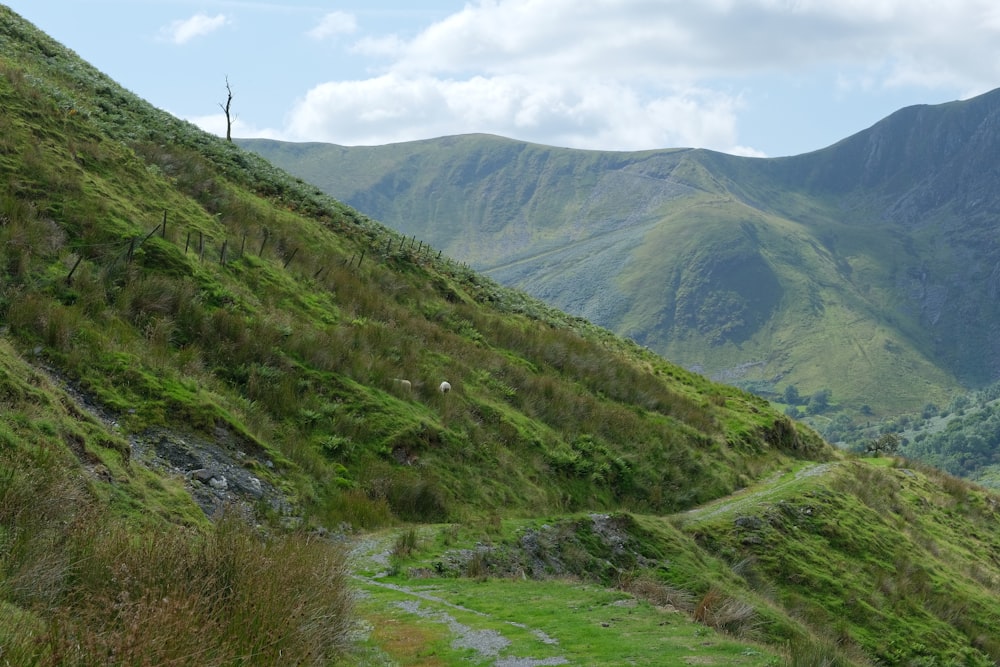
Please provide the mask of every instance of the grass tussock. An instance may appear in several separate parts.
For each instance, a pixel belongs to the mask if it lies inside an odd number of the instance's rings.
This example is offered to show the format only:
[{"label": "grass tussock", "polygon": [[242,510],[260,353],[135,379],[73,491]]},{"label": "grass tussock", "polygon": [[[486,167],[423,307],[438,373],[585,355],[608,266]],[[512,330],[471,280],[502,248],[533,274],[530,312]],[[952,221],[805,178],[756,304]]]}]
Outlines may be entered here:
[{"label": "grass tussock", "polygon": [[865,664],[843,656],[841,649],[829,640],[800,639],[789,644],[787,656],[783,663],[784,667],[854,667],[859,664]]},{"label": "grass tussock", "polygon": [[138,528],[102,511],[83,486],[41,450],[33,455],[6,453],[0,460],[0,564],[5,575],[0,591],[0,602],[8,612],[0,617],[1,658],[5,664],[44,665],[143,664],[205,665],[268,664],[328,664],[346,651],[352,615],[344,554],[330,544],[299,533],[264,537],[236,516],[225,516],[208,531],[164,525]]},{"label": "grass tussock", "polygon": [[622,589],[638,598],[645,600],[656,606],[691,613],[695,610],[694,597],[690,592],[679,589],[664,583],[647,574],[625,578],[619,585]]},{"label": "grass tussock", "polygon": [[760,629],[760,620],[754,607],[750,603],[728,595],[714,587],[706,592],[696,605],[693,612],[694,619],[712,628],[739,638],[752,639],[757,635]]}]

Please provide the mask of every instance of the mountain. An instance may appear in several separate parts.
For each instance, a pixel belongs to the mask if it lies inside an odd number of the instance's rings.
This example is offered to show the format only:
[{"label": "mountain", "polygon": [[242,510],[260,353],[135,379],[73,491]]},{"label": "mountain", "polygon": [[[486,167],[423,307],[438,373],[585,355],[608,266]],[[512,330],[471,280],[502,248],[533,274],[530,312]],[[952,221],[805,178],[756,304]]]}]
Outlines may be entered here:
[{"label": "mountain", "polygon": [[499,284],[302,183],[259,157],[148,105],[10,11],[0,6],[0,549],[0,659],[11,665],[176,664],[595,664],[686,664],[994,664],[1000,657],[996,637],[1000,498],[978,486],[894,459],[852,459],[751,393],[705,379],[607,331]]},{"label": "mountain", "polygon": [[803,398],[827,388],[844,413],[864,419],[917,411],[928,402],[945,404],[953,392],[987,385],[998,378],[998,248],[991,231],[1000,203],[997,193],[1000,90],[964,102],[904,109],[829,148],[789,158],[754,159],[700,150],[674,149],[627,153],[559,149],[480,134],[365,148],[241,139],[241,144],[403,233],[425,241],[494,278],[623,335],[691,369],[777,397],[791,385]]}]

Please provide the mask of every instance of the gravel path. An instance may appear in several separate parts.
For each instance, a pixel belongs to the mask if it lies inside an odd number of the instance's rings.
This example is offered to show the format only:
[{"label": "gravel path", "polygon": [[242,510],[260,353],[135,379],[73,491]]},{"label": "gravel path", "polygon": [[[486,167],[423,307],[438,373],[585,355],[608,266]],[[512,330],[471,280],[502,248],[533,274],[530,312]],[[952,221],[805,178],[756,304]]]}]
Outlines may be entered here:
[{"label": "gravel path", "polygon": [[[489,661],[493,667],[543,667],[569,664],[568,660],[561,656],[542,659],[508,655],[507,651],[513,643],[497,630],[474,627],[460,621],[450,612],[454,611],[488,620],[496,620],[488,614],[456,604],[438,596],[401,585],[381,580],[389,563],[390,550],[386,546],[392,544],[392,537],[361,536],[352,548],[350,556],[355,579],[368,585],[387,589],[407,595],[412,599],[394,602],[398,608],[417,617],[447,626],[452,638],[451,647],[458,650],[471,650],[475,652],[477,661]],[[523,624],[506,621],[510,626],[531,632],[540,642],[550,645],[557,645],[559,641],[540,630],[529,628]],[[377,574],[369,577],[359,572],[376,570]]]}]

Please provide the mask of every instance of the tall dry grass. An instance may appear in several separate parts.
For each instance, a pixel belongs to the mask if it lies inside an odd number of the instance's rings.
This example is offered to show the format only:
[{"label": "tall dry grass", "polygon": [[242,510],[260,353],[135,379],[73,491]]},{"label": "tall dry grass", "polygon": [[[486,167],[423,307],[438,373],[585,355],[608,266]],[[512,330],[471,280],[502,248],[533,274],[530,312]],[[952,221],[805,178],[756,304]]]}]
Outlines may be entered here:
[{"label": "tall dry grass", "polygon": [[746,639],[754,639],[759,633],[761,626],[761,620],[754,607],[748,602],[728,595],[713,586],[707,591],[696,605],[693,612],[693,619],[719,631],[738,637]]},{"label": "tall dry grass", "polygon": [[226,516],[210,529],[198,530],[169,525],[137,526],[106,514],[87,493],[84,485],[45,462],[8,452],[0,458],[0,604],[19,611],[0,618],[0,638],[4,638],[0,663],[35,665],[186,665],[331,664],[348,649],[352,615],[352,596],[348,583],[345,556],[337,546],[304,533],[262,536],[237,516]]}]

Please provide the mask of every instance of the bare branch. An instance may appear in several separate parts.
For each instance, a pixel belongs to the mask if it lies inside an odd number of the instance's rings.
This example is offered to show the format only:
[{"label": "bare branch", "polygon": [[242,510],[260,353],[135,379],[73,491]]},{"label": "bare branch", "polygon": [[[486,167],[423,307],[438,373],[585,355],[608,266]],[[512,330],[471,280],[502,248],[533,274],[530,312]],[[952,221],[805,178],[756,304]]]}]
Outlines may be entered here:
[{"label": "bare branch", "polygon": [[233,97],[232,91],[227,75],[226,82],[227,98],[225,104],[219,103],[220,108],[225,112],[227,128],[226,133],[226,139],[231,142],[232,140],[231,133],[233,123],[237,117],[231,113],[231,105]]}]

